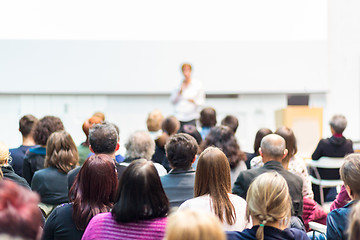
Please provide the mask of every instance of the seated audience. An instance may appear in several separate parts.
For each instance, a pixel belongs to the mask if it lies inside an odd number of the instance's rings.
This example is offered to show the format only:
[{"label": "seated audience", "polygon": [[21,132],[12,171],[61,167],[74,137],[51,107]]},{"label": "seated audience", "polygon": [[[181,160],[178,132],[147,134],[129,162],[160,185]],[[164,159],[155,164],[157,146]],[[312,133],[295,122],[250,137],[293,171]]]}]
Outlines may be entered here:
[{"label": "seated audience", "polygon": [[240,172],[247,169],[245,163],[246,157],[245,153],[241,151],[233,132],[229,127],[225,126],[217,126],[213,127],[205,140],[200,146],[200,153],[205,149],[210,146],[214,146],[220,148],[225,154],[229,162],[231,170],[230,174],[231,176],[231,187],[233,185]]},{"label": "seated audience", "polygon": [[167,216],[169,209],[169,203],[161,184],[158,174],[152,162],[145,160],[138,160],[131,163],[126,169],[119,182],[119,186],[114,205],[110,213],[101,213],[92,218],[86,229],[82,239],[86,240],[91,239],[154,239],[163,240],[167,221]]},{"label": "seated audience", "polygon": [[251,216],[254,226],[250,229],[246,229],[242,232],[228,232],[227,235],[229,240],[239,240],[241,239],[248,240],[255,239],[253,240],[273,239],[304,240],[308,238],[305,232],[294,228],[288,228],[291,216],[291,198],[287,182],[282,175],[274,171],[270,171],[257,176],[250,186],[248,192],[246,200],[247,202],[247,213],[249,218]]},{"label": "seated audience", "polygon": [[348,240],[356,240],[360,239],[360,204],[359,202],[353,205],[350,217],[348,230],[349,236]]},{"label": "seated audience", "polygon": [[33,177],[31,185],[32,190],[37,192],[40,196],[42,203],[55,206],[68,201],[68,196],[67,173],[75,167],[78,163],[78,154],[76,146],[70,134],[65,131],[58,131],[51,134],[47,141],[45,163],[45,168],[40,170],[36,171]]},{"label": "seated audience", "polygon": [[88,137],[89,133],[89,129],[90,129],[92,125],[101,123],[102,121],[100,118],[96,117],[91,117],[84,122],[82,126],[82,129],[86,136],[86,141],[82,143],[77,147],[79,154],[79,162],[80,166],[83,165],[83,164],[88,157],[88,156],[91,152],[89,148],[89,139]]},{"label": "seated audience", "polygon": [[[343,157],[350,153],[354,153],[352,140],[344,138],[343,133],[347,125],[347,121],[344,115],[334,115],[330,122],[330,126],[332,137],[325,139],[320,140],[312,156],[312,160],[317,160],[323,157]],[[337,169],[319,169],[319,173],[322,178],[329,179],[340,179],[339,172]],[[325,188],[324,191],[325,201],[333,201],[336,196],[336,188]],[[318,202],[320,202],[320,191],[318,185],[313,185],[314,195],[314,199]],[[314,173],[311,174],[315,176]]]},{"label": "seated audience", "polygon": [[[166,136],[164,140],[164,143],[166,143],[170,137],[177,133],[179,133],[178,132],[180,128],[180,123],[177,118],[173,117],[175,116],[171,116],[166,118],[165,118],[162,124],[162,129]],[[169,172],[171,169],[169,162],[166,155],[161,164],[165,167],[165,169]]]},{"label": "seated audience", "polygon": [[210,132],[211,128],[215,126],[217,122],[216,116],[216,112],[214,108],[208,107],[203,109],[202,110],[200,113],[200,119],[199,119],[201,127],[200,133],[202,140],[204,140],[208,134]]},{"label": "seated audience", "polygon": [[91,156],[84,164],[76,178],[75,182],[69,193],[70,204],[65,204],[58,207],[51,213],[45,224],[42,239],[46,240],[57,239],[73,239],[71,240],[81,239],[85,229],[92,218],[99,213],[109,212],[113,205],[118,181],[114,164],[112,162],[113,160],[108,155],[100,154],[95,156]]},{"label": "seated audience", "polygon": [[39,201],[39,197],[34,193],[29,190],[19,186],[12,181],[2,180],[0,183],[0,233],[12,236],[13,237],[8,239],[12,239],[18,237],[25,239],[36,240],[40,239],[42,232],[41,228],[43,221],[38,205]]},{"label": "seated audience", "polygon": [[29,152],[25,155],[23,165],[23,176],[29,184],[31,184],[32,178],[36,171],[44,168],[44,161],[46,153],[46,145],[48,138],[52,133],[57,131],[64,130],[63,124],[60,118],[52,116],[45,116],[37,122],[34,131],[34,139],[36,144],[41,146],[29,149]]},{"label": "seated audience", "polygon": [[11,155],[12,159],[11,163],[10,163],[14,170],[17,175],[22,176],[23,163],[26,152],[31,148],[35,146],[35,140],[34,142],[33,132],[35,126],[38,120],[32,115],[25,115],[20,119],[19,124],[19,130],[22,136],[22,144],[20,147],[11,149],[10,150]]},{"label": "seated audience", "polygon": [[213,214],[218,217],[222,224],[223,229],[229,231],[241,231],[252,226],[251,221],[248,221],[246,214],[246,201],[239,196],[231,194],[230,171],[230,167],[228,159],[220,149],[213,147],[209,147],[200,154],[196,171],[194,190],[194,198],[186,201],[180,205],[179,210],[186,209],[202,210]]},{"label": "seated audience", "polygon": [[[120,165],[117,173],[121,176],[125,170],[129,165],[132,161],[140,159],[145,159],[150,161],[154,153],[155,149],[155,143],[148,132],[144,131],[136,131],[130,135],[128,140],[125,145],[126,150],[125,159]],[[162,165],[158,163],[154,163],[154,165],[159,175],[159,176],[163,176],[167,174],[166,169]]]},{"label": "seated audience", "polygon": [[[118,171],[120,166],[115,160],[115,154],[119,147],[119,136],[114,124],[104,122],[100,124],[96,124],[92,126],[89,131],[89,144],[90,142],[89,149],[96,155],[101,154],[105,154],[111,157],[112,161],[115,165]],[[69,172],[67,175],[68,183],[68,189],[71,189],[76,177],[80,170],[80,167],[77,167]]]},{"label": "seated audience", "polygon": [[259,152],[260,145],[262,138],[269,134],[273,133],[270,129],[266,128],[262,128],[257,131],[254,142],[254,153],[246,153],[247,157],[247,158],[246,162],[245,162],[248,169],[251,169],[251,167],[250,163],[253,158],[260,155]]},{"label": "seated audience", "polygon": [[[312,190],[312,186],[309,174],[305,163],[303,159],[296,155],[297,151],[297,145],[295,135],[292,129],[284,126],[276,130],[275,134],[277,134],[284,138],[286,143],[286,148],[288,152],[287,156],[282,160],[283,167],[296,175],[302,178],[303,182],[303,196],[312,199],[314,195]],[[264,165],[261,156],[259,156],[252,159],[250,164],[252,168],[256,168],[260,167]]]},{"label": "seated audience", "polygon": [[238,118],[233,115],[228,115],[221,121],[221,125],[226,126],[228,126],[234,133],[235,134],[239,125]]},{"label": "seated audience", "polygon": [[193,137],[187,134],[179,133],[171,137],[165,147],[168,160],[169,160],[172,170],[166,175],[161,177],[161,181],[166,194],[170,202],[170,207],[176,207],[180,206],[183,202],[189,199],[193,198],[195,177],[195,170],[191,166],[195,160],[198,149],[198,145]]},{"label": "seated audience", "polygon": [[192,240],[226,240],[226,236],[224,232],[218,219],[212,214],[205,212],[190,210],[181,210],[183,211],[178,211],[170,215],[168,219],[168,223],[166,227],[165,240],[185,240],[183,239]]},{"label": "seated audience", "polygon": [[345,187],[352,201],[351,201],[342,208],[336,209],[329,213],[327,219],[327,240],[338,240],[342,239],[347,240],[348,238],[347,227],[348,229],[349,219],[350,213],[352,208],[355,204],[360,198],[360,154],[351,154],[347,156],[346,155],[344,164],[340,167],[340,174],[341,178],[344,182]]},{"label": "seated audience", "polygon": [[9,151],[9,149],[4,143],[0,142],[0,165],[2,173],[4,179],[7,179],[13,181],[19,185],[24,187],[30,189],[29,185],[25,179],[16,174],[11,166],[10,167],[9,161],[11,157]]},{"label": "seated audience", "polygon": [[195,139],[199,146],[202,142],[202,139],[200,134],[194,125],[186,124],[184,125],[182,125],[178,131],[178,133],[185,133],[190,135],[195,138]]},{"label": "seated audience", "polygon": [[264,166],[257,168],[244,171],[241,171],[234,185],[233,189],[233,193],[245,198],[247,194],[248,189],[251,183],[255,178],[263,173],[271,171],[276,171],[282,175],[287,182],[289,188],[290,194],[292,201],[293,210],[292,215],[299,217],[302,215],[303,207],[303,195],[302,197],[303,182],[301,178],[288,171],[284,168],[282,164],[282,160],[286,157],[288,152],[284,138],[276,134],[269,134],[262,139],[260,146],[259,152],[264,162]]}]

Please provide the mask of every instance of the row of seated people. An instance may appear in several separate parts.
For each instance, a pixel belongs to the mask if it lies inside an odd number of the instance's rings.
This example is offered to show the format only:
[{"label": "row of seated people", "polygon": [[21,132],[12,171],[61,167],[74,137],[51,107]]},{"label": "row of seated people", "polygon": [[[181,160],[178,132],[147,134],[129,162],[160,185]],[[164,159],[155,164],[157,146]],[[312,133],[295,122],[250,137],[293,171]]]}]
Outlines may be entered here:
[{"label": "row of seated people", "polygon": [[[299,217],[303,214],[302,204],[303,200],[302,193],[306,196],[307,192],[311,192],[305,186],[300,178],[296,179],[296,176],[287,172],[286,164],[290,165],[289,160],[297,151],[288,146],[288,140],[284,137],[286,141],[282,154],[276,157],[262,154],[261,161],[266,164],[262,168],[248,171],[241,171],[234,174],[231,167],[232,163],[236,166],[245,163],[241,159],[242,154],[234,136],[234,131],[226,126],[212,127],[204,141],[200,145],[200,151],[198,151],[198,142],[192,137],[187,134],[169,134],[165,148],[167,160],[172,168],[168,175],[160,164],[154,164],[157,174],[161,176],[162,185],[170,202],[170,206],[178,206],[182,209],[194,207],[196,209],[203,207],[207,208],[210,212],[216,212],[217,208],[233,206],[242,206],[234,210],[235,215],[239,217],[239,222],[232,220],[228,215],[224,230],[240,230],[252,226],[241,218],[245,215],[246,203],[241,197],[246,198],[247,190],[251,181],[258,175],[266,171],[267,163],[271,163],[269,169],[275,170],[281,173],[287,181],[293,201],[293,215]],[[47,144],[37,148],[45,148],[44,169],[37,171],[31,179],[31,187],[40,194],[42,203],[51,210],[54,206],[67,201],[67,192],[73,185],[82,168],[77,168],[66,174],[77,165],[77,149],[70,135],[61,129],[48,137]],[[218,142],[222,143],[223,154],[230,168],[230,190],[221,190],[221,186],[215,185],[215,191],[203,190],[196,194],[196,175],[200,171],[200,158],[195,158],[198,152],[205,153],[208,146],[216,146]],[[119,132],[113,124],[97,124],[91,129],[87,140],[91,149],[96,155],[105,154],[116,160],[115,152],[119,147]],[[129,165],[136,159],[143,158],[150,160],[153,154],[154,142],[150,135],[144,132],[136,132],[130,137],[126,147],[129,153],[121,164],[114,162],[120,179]],[[59,126],[63,129],[61,120],[55,117],[45,117],[36,124],[35,131],[44,122],[42,129],[52,126]],[[227,205],[223,197],[217,200],[211,196],[219,196],[218,191],[226,192],[229,200]],[[217,173],[207,174],[216,179],[228,179],[222,176],[223,171]],[[204,203],[211,201],[220,204],[212,209]],[[282,128],[284,134],[293,135],[290,129]],[[231,187],[235,181],[233,192],[239,194],[241,198],[231,194]],[[166,118],[163,124],[167,120],[178,128],[176,122]],[[41,153],[32,150],[26,156]],[[199,199],[182,203],[194,196]],[[268,138],[281,135],[281,131],[277,130],[277,135],[270,135]],[[195,131],[191,128],[187,128],[190,134]],[[287,156],[286,152],[294,153],[291,157]],[[69,180],[69,188],[63,188],[66,184]],[[274,141],[270,146],[270,148],[274,146]],[[196,174],[194,169],[190,166],[196,167]],[[25,185],[24,181],[17,181]],[[221,216],[223,212],[215,214]],[[263,151],[267,147],[262,146]],[[219,155],[214,159],[220,159]],[[234,155],[238,158],[230,158]],[[207,181],[204,185],[210,185]],[[307,196],[311,199],[311,193]],[[10,175],[4,173],[5,177]],[[48,123],[52,121],[56,124]],[[24,160],[24,169],[26,169]],[[4,164],[8,168],[8,164]]]}]

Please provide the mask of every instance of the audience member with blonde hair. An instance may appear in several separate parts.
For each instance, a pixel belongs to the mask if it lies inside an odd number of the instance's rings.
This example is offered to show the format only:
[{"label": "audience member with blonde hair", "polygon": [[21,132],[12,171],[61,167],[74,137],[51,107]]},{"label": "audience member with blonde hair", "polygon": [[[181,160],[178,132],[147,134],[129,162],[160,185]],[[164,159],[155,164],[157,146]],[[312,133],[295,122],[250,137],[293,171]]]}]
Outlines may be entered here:
[{"label": "audience member with blonde hair", "polygon": [[11,158],[10,155],[9,148],[2,142],[0,142],[0,165],[2,173],[4,179],[8,179],[13,181],[19,185],[24,186],[22,187],[30,188],[28,184],[25,179],[16,174],[13,169],[10,165],[9,162]]},{"label": "audience member with blonde hair", "polygon": [[226,236],[224,232],[218,219],[213,215],[206,212],[196,211],[188,209],[189,210],[178,211],[173,214],[171,214],[168,220],[165,236],[164,240],[205,240],[225,240]]},{"label": "audience member with blonde hair", "polygon": [[75,144],[70,134],[65,131],[61,131],[51,134],[47,142],[45,162],[45,168],[35,172],[31,186],[32,190],[36,191],[40,195],[42,203],[50,205],[57,205],[63,203],[68,202],[68,194],[67,173],[75,167],[78,163],[78,152]]},{"label": "audience member with blonde hair", "polygon": [[223,229],[229,231],[241,231],[252,226],[251,222],[246,217],[246,201],[242,198],[236,195],[231,194],[230,167],[227,157],[220,149],[213,147],[209,147],[201,153],[199,158],[195,176],[194,195],[195,198],[185,201],[179,208],[179,210],[184,209],[202,210],[212,213],[219,218],[222,223]]},{"label": "audience member with blonde hair", "polygon": [[356,240],[360,239],[360,202],[357,203],[353,205],[351,213],[350,215],[349,226],[347,231],[349,236],[348,240]]},{"label": "audience member with blonde hair", "polygon": [[344,183],[347,192],[351,199],[351,201],[343,207],[334,210],[328,214],[327,221],[327,240],[338,240],[342,239],[347,240],[348,238],[347,228],[348,228],[350,212],[355,204],[360,198],[360,153],[355,153],[349,155],[345,157],[345,161],[340,170],[340,176]]},{"label": "audience member with blonde hair", "polygon": [[242,232],[228,232],[228,239],[231,240],[252,239],[256,240],[273,239],[302,240],[308,239],[306,233],[298,229],[288,228],[291,217],[291,198],[286,180],[279,173],[272,171],[260,175],[253,181],[249,188],[246,200],[247,202],[247,214],[249,218],[251,216],[254,225],[251,229],[247,229]]}]

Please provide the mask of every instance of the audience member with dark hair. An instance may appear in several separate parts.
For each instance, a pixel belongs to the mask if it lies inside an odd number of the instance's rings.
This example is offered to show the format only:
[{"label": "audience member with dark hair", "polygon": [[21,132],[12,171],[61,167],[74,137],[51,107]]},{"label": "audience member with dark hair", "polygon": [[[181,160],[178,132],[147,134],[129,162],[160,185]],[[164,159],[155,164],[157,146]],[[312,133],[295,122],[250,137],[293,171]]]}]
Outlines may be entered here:
[{"label": "audience member with dark hair", "polygon": [[0,142],[0,165],[2,173],[1,175],[2,175],[4,179],[8,179],[13,181],[19,185],[24,187],[30,189],[29,185],[26,180],[15,173],[13,169],[9,164],[10,156],[9,149],[4,143]]},{"label": "audience member with dark hair", "polygon": [[32,190],[40,194],[41,201],[43,204],[52,206],[49,211],[47,208],[42,208],[46,217],[49,213],[56,205],[67,202],[68,202],[68,196],[67,173],[75,167],[78,163],[78,152],[75,144],[70,134],[65,131],[58,131],[51,134],[47,142],[45,162],[45,168],[40,170],[36,171],[33,177],[31,185]]},{"label": "audience member with dark hair", "polygon": [[212,128],[210,132],[206,138],[203,142],[200,147],[200,152],[201,152],[210,146],[214,146],[220,148],[225,154],[229,162],[231,170],[231,185],[232,187],[236,179],[240,172],[247,169],[245,163],[246,157],[245,153],[241,151],[236,139],[233,131],[229,127],[225,126],[217,126]]},{"label": "audience member with dark hair", "polygon": [[280,136],[276,134],[269,134],[262,139],[259,151],[264,163],[263,167],[248,170],[244,171],[241,171],[234,185],[233,189],[233,193],[238,195],[246,199],[248,189],[251,183],[255,178],[263,173],[271,171],[276,171],[282,175],[287,182],[289,189],[292,202],[293,209],[292,214],[294,216],[301,217],[303,210],[303,198],[302,193],[303,183],[301,178],[290,172],[285,169],[282,164],[282,160],[285,158],[288,153],[285,140]]},{"label": "audience member with dark hair", "polygon": [[[165,118],[162,124],[162,129],[165,134],[165,135],[162,141],[164,144],[164,153],[165,151],[165,145],[169,138],[178,132],[180,128],[180,123],[176,117],[172,116]],[[163,159],[161,163],[168,172],[172,169],[171,168],[165,152],[165,156]]]},{"label": "audience member with dark hair", "polygon": [[109,212],[113,205],[115,197],[118,180],[114,164],[112,162],[112,158],[107,155],[100,154],[95,156],[91,156],[82,166],[73,186],[70,190],[70,204],[65,204],[58,207],[51,213],[44,226],[44,231],[42,239],[46,240],[57,239],[65,239],[80,240],[90,220],[96,215],[100,213]]},{"label": "audience member with dark hair", "polygon": [[[96,155],[100,154],[104,154],[108,155],[112,158],[115,165],[118,170],[120,165],[116,162],[115,158],[116,158],[115,154],[119,147],[119,136],[114,124],[105,122],[100,124],[95,124],[89,131],[89,149]],[[77,167],[69,172],[67,176],[68,180],[68,188],[71,189],[76,177],[80,170],[80,167]]]},{"label": "audience member with dark hair", "polygon": [[228,115],[221,121],[221,125],[226,126],[228,126],[234,133],[235,134],[239,125],[238,118],[233,115]]},{"label": "audience member with dark hair", "polygon": [[178,133],[185,133],[190,135],[195,138],[196,142],[197,140],[198,145],[200,145],[202,141],[202,138],[200,134],[194,125],[184,124],[186,125],[182,125],[179,130]]},{"label": "audience member with dark hair", "polygon": [[211,213],[218,217],[222,224],[223,229],[227,231],[241,231],[252,226],[251,222],[246,216],[246,203],[244,199],[236,195],[231,194],[230,169],[229,161],[225,155],[220,149],[213,147],[207,147],[201,154],[198,160],[194,188],[194,198],[186,201],[180,205],[179,210],[188,209],[200,210]]},{"label": "audience member with dark hair", "polygon": [[201,127],[200,133],[202,140],[204,140],[208,134],[210,132],[211,128],[215,126],[217,122],[216,116],[216,112],[214,108],[208,107],[203,109],[202,110],[200,113],[200,119],[199,119]]},{"label": "audience member with dark hair", "polygon": [[80,144],[77,148],[78,148],[79,156],[79,164],[82,165],[88,157],[88,156],[91,152],[89,148],[89,130],[94,124],[98,124],[102,122],[102,121],[99,117],[93,116],[85,121],[82,126],[82,129],[84,133],[86,136],[86,141]]},{"label": "audience member with dark hair", "polygon": [[101,213],[92,218],[86,229],[82,239],[86,240],[89,239],[156,239],[162,240],[164,236],[167,219],[166,217],[169,210],[169,203],[161,184],[158,174],[152,162],[145,160],[136,160],[127,167],[119,182],[119,186],[114,205],[110,213]]},{"label": "audience member with dark hair", "polygon": [[[340,158],[344,157],[348,154],[353,153],[353,144],[351,140],[344,137],[343,133],[347,125],[347,121],[344,115],[334,115],[331,119],[329,124],[331,129],[332,137],[325,139],[321,139],[318,144],[312,156],[312,160],[317,160],[323,157],[336,157]],[[337,169],[322,169],[318,169],[320,176],[325,179],[340,179],[339,172]],[[322,190],[324,191],[325,201],[333,201],[336,197],[336,188],[326,188]],[[314,195],[314,199],[318,202],[320,202],[320,191],[318,185],[313,184]],[[311,172],[314,177],[315,173]]]},{"label": "audience member with dark hair", "polygon": [[251,167],[250,163],[253,158],[260,155],[259,152],[260,145],[262,138],[269,134],[273,133],[270,129],[266,128],[262,128],[257,131],[254,142],[254,153],[246,153],[247,157],[247,158],[246,162],[245,162],[248,169],[251,169]]},{"label": "audience member with dark hair", "polygon": [[167,175],[161,177],[161,181],[164,188],[166,194],[169,199],[171,207],[177,207],[185,201],[193,197],[194,190],[195,174],[195,170],[191,166],[195,160],[198,149],[198,145],[196,141],[192,136],[183,133],[179,133],[171,137],[165,147],[168,160],[172,169]]},{"label": "audience member with dark hair", "polygon": [[22,135],[22,144],[20,147],[11,149],[10,150],[12,160],[11,163],[10,163],[17,175],[22,176],[23,164],[24,158],[27,151],[35,146],[35,143],[33,135],[34,131],[34,128],[38,120],[37,118],[36,118],[32,115],[24,115],[19,121],[19,130]]},{"label": "audience member with dark hair", "polygon": [[282,175],[274,171],[270,171],[257,176],[250,186],[248,192],[246,200],[247,202],[247,215],[252,218],[254,226],[250,229],[246,229],[242,232],[228,232],[227,234],[228,240],[258,240],[271,239],[294,240],[304,240],[309,239],[306,234],[306,233],[298,229],[288,228],[291,217],[291,199],[287,182]]},{"label": "audience member with dark hair", "polygon": [[39,147],[31,148],[24,158],[23,167],[23,176],[29,184],[31,184],[32,178],[35,172],[40,169],[44,168],[44,161],[46,153],[46,144],[49,137],[52,133],[57,131],[64,130],[63,124],[60,118],[52,116],[45,116],[37,122],[34,131],[34,139],[36,144],[40,145]]},{"label": "audience member with dark hair", "polygon": [[191,240],[226,240],[226,236],[223,230],[219,220],[212,214],[206,212],[190,210],[182,210],[171,214],[168,220],[165,237],[164,239],[169,240],[182,240],[186,239]]},{"label": "audience member with dark hair", "polygon": [[[125,145],[126,150],[125,159],[120,165],[117,173],[121,176],[130,163],[135,160],[142,159],[148,160],[150,161],[155,151],[155,143],[148,132],[144,131],[136,131],[130,135],[128,140]],[[159,176],[163,176],[167,174],[166,169],[162,165],[158,163],[153,163],[158,172]]]},{"label": "audience member with dark hair", "polygon": [[40,238],[42,232],[41,227],[43,221],[39,207],[38,209],[39,198],[37,195],[29,190],[19,186],[15,183],[11,181],[6,180],[2,180],[0,183],[0,233],[9,235],[13,237],[20,237],[24,239],[37,240]]},{"label": "audience member with dark hair", "polygon": [[356,202],[360,199],[360,153],[355,153],[349,155],[345,157],[345,161],[340,170],[340,174],[341,178],[344,182],[345,187],[351,199],[351,201],[342,208],[336,209],[329,213],[327,219],[327,231],[326,235],[328,240],[348,240],[348,233],[347,231],[349,223],[349,218],[351,210]]}]

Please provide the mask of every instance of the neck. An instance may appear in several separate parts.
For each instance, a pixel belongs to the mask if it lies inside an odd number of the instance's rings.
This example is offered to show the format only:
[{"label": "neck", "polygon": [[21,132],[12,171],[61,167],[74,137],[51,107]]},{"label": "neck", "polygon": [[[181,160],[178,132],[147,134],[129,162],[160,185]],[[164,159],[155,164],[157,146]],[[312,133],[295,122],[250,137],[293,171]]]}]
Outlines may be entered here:
[{"label": "neck", "polygon": [[[268,226],[276,228],[282,230],[286,229],[286,226],[282,224],[281,225],[281,221],[275,221],[277,222],[266,223],[265,226]],[[253,216],[252,218],[253,222],[253,226],[259,225],[262,223]]]},{"label": "neck", "polygon": [[22,140],[22,145],[25,146],[34,146],[35,144],[35,142],[33,138],[31,137],[24,137],[23,135]]},{"label": "neck", "polygon": [[187,78],[185,78],[184,83],[189,84],[191,81],[191,77]]},{"label": "neck", "polygon": [[274,161],[282,163],[282,160],[280,159],[276,159],[272,157],[263,157],[265,156],[262,157],[263,161],[264,164],[271,161]]}]

